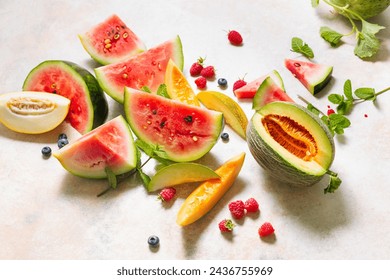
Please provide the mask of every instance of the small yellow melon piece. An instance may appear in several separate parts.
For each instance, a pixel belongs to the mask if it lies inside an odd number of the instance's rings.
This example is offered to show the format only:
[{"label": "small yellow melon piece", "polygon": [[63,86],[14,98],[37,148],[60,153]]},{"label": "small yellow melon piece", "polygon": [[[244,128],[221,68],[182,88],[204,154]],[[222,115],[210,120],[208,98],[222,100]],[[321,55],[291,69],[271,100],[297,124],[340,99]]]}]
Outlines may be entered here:
[{"label": "small yellow melon piece", "polygon": [[0,122],[10,129],[17,132],[29,134],[40,134],[52,130],[62,123],[67,115],[69,110],[70,100],[62,96],[50,93],[42,92],[24,91],[22,92],[16,92],[1,94],[0,97]]}]

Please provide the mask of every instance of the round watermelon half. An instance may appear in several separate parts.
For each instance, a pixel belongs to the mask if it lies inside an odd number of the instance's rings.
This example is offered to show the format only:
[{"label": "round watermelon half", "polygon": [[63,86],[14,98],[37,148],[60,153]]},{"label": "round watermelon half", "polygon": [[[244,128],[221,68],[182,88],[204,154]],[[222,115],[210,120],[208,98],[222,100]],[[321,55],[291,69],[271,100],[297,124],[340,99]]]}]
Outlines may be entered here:
[{"label": "round watermelon half", "polygon": [[122,116],[118,116],[86,134],[81,137],[74,142],[67,145],[52,154],[59,160],[59,161],[66,170],[75,175],[87,178],[107,178],[106,168],[109,168],[116,176],[130,171],[136,167],[137,161],[137,152],[129,125]]},{"label": "round watermelon half", "polygon": [[125,60],[137,54],[146,50],[144,43],[139,38],[117,15],[113,15],[92,28],[84,34],[78,36],[84,48],[94,60],[104,65],[115,63]]},{"label": "round watermelon half", "polygon": [[126,117],[133,131],[139,139],[157,150],[159,156],[177,162],[184,162],[197,160],[210,151],[217,141],[224,125],[224,121],[222,113],[195,106],[185,104],[181,102],[156,95],[129,88],[125,88],[124,106]]},{"label": "round watermelon half", "polygon": [[132,57],[125,61],[104,66],[96,68],[95,71],[98,82],[105,92],[118,102],[123,104],[124,88],[129,87],[136,89],[140,89],[144,87],[148,88],[153,92],[157,91],[158,87],[164,83],[166,68],[170,59],[172,59],[181,71],[183,68],[183,57],[182,46],[180,38],[178,36],[173,39],[165,42],[144,52]]},{"label": "round watermelon half", "polygon": [[90,131],[94,128],[102,124],[106,119],[108,112],[108,106],[107,101],[103,92],[94,76],[85,69],[72,62],[59,60],[49,60],[41,63],[30,71],[24,82],[23,87],[23,91],[36,91],[47,92],[64,96],[70,100],[70,106],[66,121],[80,133],[84,134]]}]

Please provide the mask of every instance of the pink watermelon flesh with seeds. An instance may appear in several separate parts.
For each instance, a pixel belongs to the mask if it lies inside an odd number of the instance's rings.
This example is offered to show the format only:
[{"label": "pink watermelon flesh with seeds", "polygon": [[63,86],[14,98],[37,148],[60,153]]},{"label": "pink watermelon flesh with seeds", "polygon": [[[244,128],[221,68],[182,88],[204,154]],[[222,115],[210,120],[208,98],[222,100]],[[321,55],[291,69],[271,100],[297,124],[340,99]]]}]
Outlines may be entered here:
[{"label": "pink watermelon flesh with seeds", "polygon": [[165,71],[170,58],[172,59],[181,71],[183,68],[183,55],[181,41],[178,36],[173,39],[165,42],[144,52],[132,57],[125,61],[104,66],[95,69],[96,76],[99,83],[105,92],[118,102],[123,103],[124,88],[128,87],[136,89],[141,89],[145,87],[149,88],[152,92],[156,91],[160,85],[164,83],[165,75]]},{"label": "pink watermelon flesh with seeds", "polygon": [[90,55],[93,59],[101,64],[105,65],[118,62],[123,61],[137,54],[146,50],[144,43],[140,39],[118,16],[114,14],[108,18],[103,22],[99,23],[84,34],[78,36],[84,48]]},{"label": "pink watermelon flesh with seeds", "polygon": [[86,134],[72,143],[65,146],[53,154],[60,162],[64,168],[73,174],[81,177],[92,178],[106,178],[107,176],[105,169],[109,168],[116,176],[130,171],[136,167],[137,161],[136,150],[131,131],[129,126],[122,116],[118,116]]},{"label": "pink watermelon flesh with seeds", "polygon": [[254,110],[258,110],[265,105],[272,102],[277,101],[294,102],[283,89],[279,87],[276,83],[271,77],[267,77],[260,86],[257,91],[253,99],[253,108]]},{"label": "pink watermelon flesh with seeds", "polygon": [[244,86],[234,91],[235,96],[239,99],[253,98],[255,95],[259,87],[262,83],[267,77],[272,77],[277,84],[284,90],[284,84],[279,74],[276,70],[274,70],[268,74],[262,76],[248,83]]},{"label": "pink watermelon flesh with seeds", "polygon": [[178,162],[183,162],[197,160],[207,153],[216,143],[223,128],[224,122],[222,113],[195,106],[188,105],[181,102],[156,95],[129,88],[125,88],[125,94],[124,105],[126,117],[133,131],[139,139],[152,147],[158,147],[164,152],[158,156]]}]

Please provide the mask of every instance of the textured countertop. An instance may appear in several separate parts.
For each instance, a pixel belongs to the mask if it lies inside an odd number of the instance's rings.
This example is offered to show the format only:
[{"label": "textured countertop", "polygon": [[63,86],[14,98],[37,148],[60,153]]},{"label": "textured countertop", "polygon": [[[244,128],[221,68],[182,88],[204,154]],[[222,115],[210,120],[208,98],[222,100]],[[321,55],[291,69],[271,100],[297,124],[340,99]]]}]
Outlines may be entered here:
[{"label": "textured countertop", "polygon": [[[15,133],[0,125],[0,259],[388,259],[390,255],[390,143],[390,92],[379,97],[375,106],[368,102],[357,105],[349,117],[353,125],[340,137],[335,137],[336,155],[332,168],[344,181],[337,193],[324,195],[325,180],[310,188],[293,188],[270,179],[257,164],[250,153],[245,142],[226,126],[224,130],[232,136],[228,143],[219,142],[200,162],[214,168],[242,151],[247,153],[243,168],[236,182],[211,212],[194,224],[182,229],[174,222],[180,205],[197,184],[190,184],[178,187],[178,197],[172,202],[164,205],[157,201],[156,194],[148,194],[136,178],[121,184],[118,190],[97,199],[96,194],[106,188],[106,181],[77,178],[65,171],[54,157],[44,160],[41,155],[41,147],[48,145],[55,149],[58,134],[65,131],[72,140],[79,136],[65,123],[51,132],[36,136]],[[110,1],[2,1],[0,8],[1,46],[0,93],[19,91],[28,72],[43,60],[56,59],[73,61],[91,71],[98,66],[83,49],[77,36],[114,13],[118,14],[149,48],[177,35],[181,37],[185,59],[184,72],[194,87],[193,79],[188,74],[189,66],[200,56],[207,57],[206,63],[216,66],[217,76],[228,79],[229,87],[222,91],[234,98],[231,85],[240,76],[250,81],[275,69],[281,74],[288,94],[298,102],[297,95],[302,95],[324,111],[329,104],[326,95],[333,92],[341,92],[345,79],[351,79],[354,87],[368,86],[380,90],[390,86],[390,9],[372,20],[388,27],[378,34],[382,42],[381,50],[374,60],[363,61],[353,55],[354,37],[348,37],[340,47],[333,49],[319,37],[320,26],[327,25],[345,33],[349,32],[349,23],[323,4],[317,9],[312,8],[309,0],[221,1],[181,1],[177,0],[137,1],[128,0]],[[290,43],[293,36],[302,37],[315,51],[315,62],[334,65],[333,78],[328,86],[315,98],[283,67],[284,58],[302,58],[297,54],[290,52]],[[227,206],[230,201],[254,197],[259,201],[261,212],[257,215],[249,215],[237,224],[232,235],[221,235],[217,226],[219,221],[230,216]],[[261,241],[256,231],[264,221],[270,221],[276,229],[275,239]],[[227,42],[226,30],[235,29],[241,32],[244,38],[243,47],[234,47]],[[123,113],[122,107],[107,96],[110,108],[109,119]],[[146,239],[153,234],[160,236],[161,244],[158,250],[150,250]],[[248,117],[252,115],[250,102],[240,102]],[[208,90],[219,90],[215,81],[208,83]],[[153,164],[144,170],[151,174]]]}]

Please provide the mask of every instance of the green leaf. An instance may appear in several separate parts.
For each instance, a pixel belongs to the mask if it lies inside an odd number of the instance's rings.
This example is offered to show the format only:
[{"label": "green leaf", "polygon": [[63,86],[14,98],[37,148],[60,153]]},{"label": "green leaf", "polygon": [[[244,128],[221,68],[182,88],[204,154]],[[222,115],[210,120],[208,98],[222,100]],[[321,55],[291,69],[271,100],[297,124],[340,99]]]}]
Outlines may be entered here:
[{"label": "green leaf", "polygon": [[349,79],[345,81],[344,86],[344,95],[346,96],[347,100],[353,100],[352,88],[351,79],[350,81]]},{"label": "green leaf", "polygon": [[157,95],[162,96],[166,98],[170,99],[170,97],[168,93],[166,84],[160,84],[160,85],[157,90]]},{"label": "green leaf", "polygon": [[148,144],[147,143],[140,139],[136,139],[135,142],[136,146],[143,150],[146,155],[151,156],[152,156],[155,149],[156,148]]},{"label": "green leaf", "polygon": [[137,169],[138,175],[139,175],[141,179],[144,186],[147,187],[151,179],[150,178],[146,173],[144,173],[142,169],[138,168]]},{"label": "green leaf", "polygon": [[311,4],[313,8],[314,6],[314,8],[318,6],[319,4],[319,0],[311,0]]},{"label": "green leaf", "polygon": [[344,97],[342,95],[338,94],[331,94],[328,96],[328,100],[332,103],[335,104],[339,104],[343,102],[344,101]]},{"label": "green leaf", "polygon": [[314,58],[314,54],[312,50],[308,45],[309,44],[304,43],[303,40],[297,37],[293,37],[291,43],[291,47],[293,52],[300,53],[303,55],[308,58]]},{"label": "green leaf", "polygon": [[324,189],[324,194],[330,193],[334,193],[339,187],[341,185],[342,181],[338,176],[337,174],[333,173],[333,175],[330,175],[330,181],[327,187],[327,188]]},{"label": "green leaf", "polygon": [[140,89],[145,92],[151,93],[151,91],[149,87],[148,86],[144,86]]},{"label": "green leaf", "polygon": [[319,116],[321,112],[314,106],[310,103],[308,104],[307,105],[307,109],[314,114],[318,116]]},{"label": "green leaf", "polygon": [[375,89],[373,88],[359,88],[355,90],[354,94],[359,98],[365,100],[375,100]]},{"label": "green leaf", "polygon": [[326,41],[333,47],[335,47],[340,44],[341,39],[344,35],[341,34],[328,27],[324,26],[320,28],[320,36]]},{"label": "green leaf", "polygon": [[357,45],[354,50],[355,55],[356,55],[361,58],[367,58],[371,57],[377,53],[380,47],[380,41],[376,38],[375,34],[379,32],[380,30],[386,28],[377,24],[373,24],[366,21],[362,20],[362,28],[361,32],[358,33],[358,41]]},{"label": "green leaf", "polygon": [[329,115],[329,122],[332,127],[336,127],[345,128],[349,127],[351,124],[350,120],[346,117],[343,115],[336,113],[334,114]]},{"label": "green leaf", "polygon": [[347,103],[345,102],[341,102],[337,107],[336,109],[338,114],[344,115],[346,112],[347,107]]},{"label": "green leaf", "polygon": [[109,186],[114,189],[116,189],[117,185],[117,180],[116,176],[113,172],[109,167],[105,167],[105,171],[107,175]]}]

